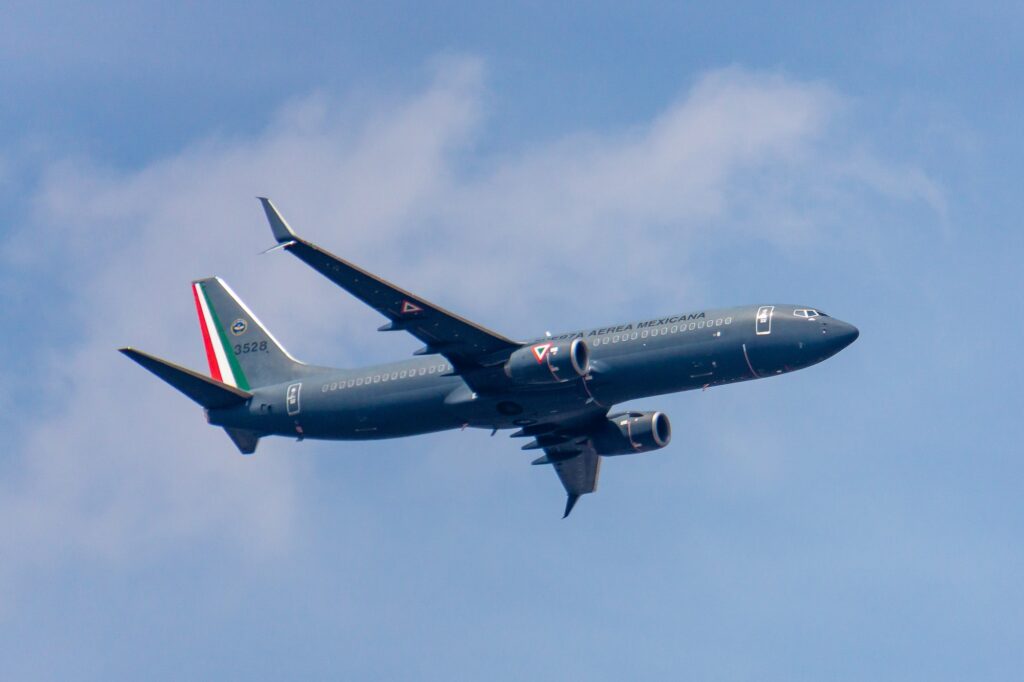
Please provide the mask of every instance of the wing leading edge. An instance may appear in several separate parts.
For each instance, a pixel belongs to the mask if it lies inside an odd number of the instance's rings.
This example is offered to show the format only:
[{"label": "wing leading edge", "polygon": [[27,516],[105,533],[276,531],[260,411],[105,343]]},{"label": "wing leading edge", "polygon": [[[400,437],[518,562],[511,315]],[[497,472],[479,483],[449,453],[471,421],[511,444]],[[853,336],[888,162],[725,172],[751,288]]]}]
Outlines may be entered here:
[{"label": "wing leading edge", "polygon": [[389,319],[389,323],[381,327],[381,331],[405,330],[426,344],[417,354],[440,354],[447,358],[458,372],[494,365],[504,361],[510,353],[519,348],[521,344],[448,311],[377,276],[297,236],[269,199],[261,197],[260,201],[279,247],[290,252],[332,281]]}]

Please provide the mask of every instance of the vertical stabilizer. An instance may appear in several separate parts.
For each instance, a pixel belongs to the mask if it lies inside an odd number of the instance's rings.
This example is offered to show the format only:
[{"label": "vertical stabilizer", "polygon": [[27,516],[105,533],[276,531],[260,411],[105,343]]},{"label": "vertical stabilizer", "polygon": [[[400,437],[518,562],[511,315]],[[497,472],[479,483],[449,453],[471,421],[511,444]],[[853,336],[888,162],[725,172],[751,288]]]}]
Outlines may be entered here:
[{"label": "vertical stabilizer", "polygon": [[203,341],[212,377],[228,385],[248,391],[254,388],[288,381],[304,374],[306,366],[294,359],[277,341],[248,308],[221,279],[214,277],[193,282],[193,293],[198,314]]}]

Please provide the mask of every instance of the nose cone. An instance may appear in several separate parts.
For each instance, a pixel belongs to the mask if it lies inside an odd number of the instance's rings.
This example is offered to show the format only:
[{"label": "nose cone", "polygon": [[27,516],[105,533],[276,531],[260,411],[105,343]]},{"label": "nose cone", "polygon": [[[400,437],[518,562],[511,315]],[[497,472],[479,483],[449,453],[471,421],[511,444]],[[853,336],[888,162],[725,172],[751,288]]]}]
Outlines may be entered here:
[{"label": "nose cone", "polygon": [[859,330],[853,325],[839,320],[833,319],[828,329],[829,345],[832,346],[831,353],[834,354],[842,350],[854,342],[859,336]]}]

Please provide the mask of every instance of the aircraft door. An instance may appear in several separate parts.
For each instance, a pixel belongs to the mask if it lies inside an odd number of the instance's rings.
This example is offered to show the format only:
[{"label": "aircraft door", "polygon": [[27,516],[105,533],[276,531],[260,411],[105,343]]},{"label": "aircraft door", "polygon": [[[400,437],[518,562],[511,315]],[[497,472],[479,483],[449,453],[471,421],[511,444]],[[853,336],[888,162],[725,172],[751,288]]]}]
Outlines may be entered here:
[{"label": "aircraft door", "polygon": [[767,335],[771,333],[771,325],[773,316],[774,306],[762,306],[758,309],[755,324],[756,335]]},{"label": "aircraft door", "polygon": [[301,383],[296,383],[288,386],[286,394],[286,403],[287,413],[290,417],[299,414],[301,405],[300,404]]}]

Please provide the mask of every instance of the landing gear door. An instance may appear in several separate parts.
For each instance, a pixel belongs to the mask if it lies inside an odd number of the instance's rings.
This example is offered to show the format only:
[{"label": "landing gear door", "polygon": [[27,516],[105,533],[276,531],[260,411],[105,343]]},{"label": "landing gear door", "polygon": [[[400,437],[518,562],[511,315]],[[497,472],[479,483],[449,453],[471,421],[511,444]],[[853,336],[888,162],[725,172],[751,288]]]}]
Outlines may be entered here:
[{"label": "landing gear door", "polygon": [[771,324],[773,316],[774,306],[763,306],[758,309],[756,318],[755,327],[757,335],[767,335],[771,333]]}]

